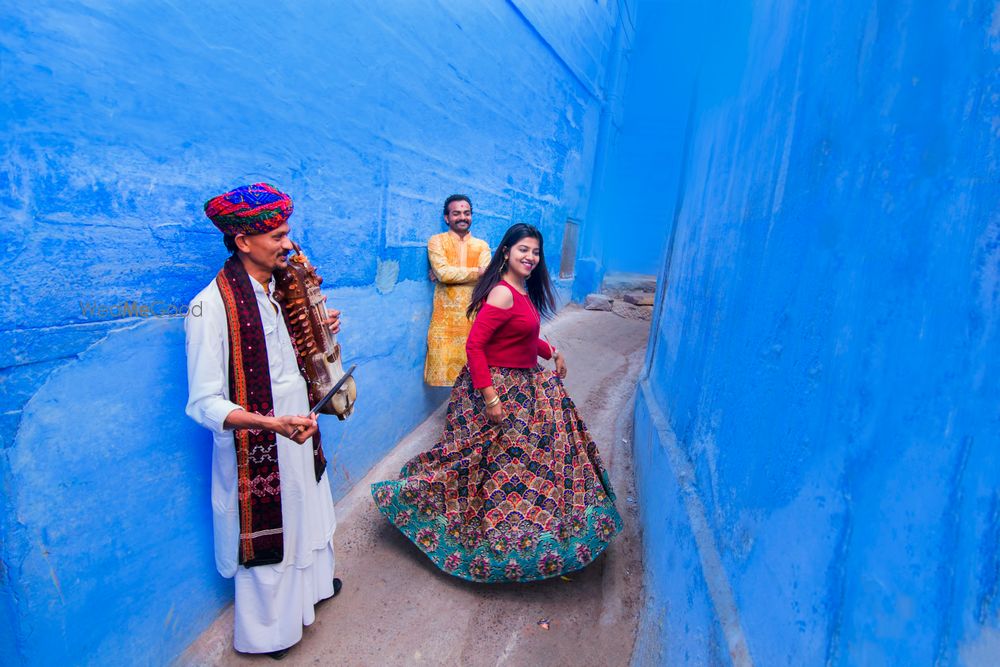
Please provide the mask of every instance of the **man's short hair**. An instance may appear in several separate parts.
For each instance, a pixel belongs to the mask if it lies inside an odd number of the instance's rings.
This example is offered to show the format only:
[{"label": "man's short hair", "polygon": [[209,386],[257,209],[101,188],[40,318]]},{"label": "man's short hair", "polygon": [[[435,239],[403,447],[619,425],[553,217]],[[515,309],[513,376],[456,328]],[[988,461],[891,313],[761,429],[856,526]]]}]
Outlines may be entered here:
[{"label": "man's short hair", "polygon": [[223,239],[225,247],[229,250],[231,254],[235,254],[237,251],[237,247],[235,243],[235,237],[230,235],[223,235]]},{"label": "man's short hair", "polygon": [[464,201],[468,203],[471,211],[472,207],[471,201],[467,195],[461,194],[453,194],[446,199],[444,203],[443,211],[443,215],[446,216],[448,215],[449,209],[450,204],[456,201]]}]

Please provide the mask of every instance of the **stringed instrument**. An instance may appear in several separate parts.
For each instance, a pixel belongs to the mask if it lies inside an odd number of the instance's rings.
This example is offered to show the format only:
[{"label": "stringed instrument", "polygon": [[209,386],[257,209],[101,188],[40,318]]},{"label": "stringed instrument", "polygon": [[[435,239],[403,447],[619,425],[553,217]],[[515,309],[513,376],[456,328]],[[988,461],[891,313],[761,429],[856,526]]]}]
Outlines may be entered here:
[{"label": "stringed instrument", "polygon": [[[281,306],[298,359],[299,364],[307,382],[310,405],[319,402],[345,374],[341,358],[341,350],[336,337],[324,323],[329,317],[320,287],[323,281],[298,244],[293,242],[295,252],[289,255],[287,268],[274,271],[276,283],[274,298]],[[341,387],[320,411],[326,414],[333,414],[343,421],[352,413],[357,394],[356,384],[353,377],[348,377]]]}]

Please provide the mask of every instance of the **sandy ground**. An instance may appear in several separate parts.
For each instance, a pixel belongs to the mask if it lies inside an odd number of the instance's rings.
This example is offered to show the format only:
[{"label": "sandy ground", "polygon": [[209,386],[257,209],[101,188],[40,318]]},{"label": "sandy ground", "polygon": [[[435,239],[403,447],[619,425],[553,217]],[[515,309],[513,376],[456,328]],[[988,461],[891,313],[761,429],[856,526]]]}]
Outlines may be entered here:
[{"label": "sandy ground", "polygon": [[[599,447],[612,479],[625,528],[603,555],[585,569],[563,578],[525,584],[474,584],[444,574],[377,512],[369,491],[370,482],[395,478],[404,461],[435,444],[443,423],[444,405],[413,431],[337,504],[338,527],[335,539],[337,575],[345,582],[341,594],[319,605],[316,622],[305,629],[303,638],[279,664],[267,657],[237,654],[232,648],[232,608],[223,613],[177,662],[181,665],[334,665],[355,666],[408,665],[609,667],[630,664],[642,594],[641,546],[634,495],[631,453],[631,424],[636,380],[644,358],[649,323],[570,306],[543,330],[566,356],[569,373],[565,384]],[[538,624],[545,618],[550,623],[547,630]]]}]

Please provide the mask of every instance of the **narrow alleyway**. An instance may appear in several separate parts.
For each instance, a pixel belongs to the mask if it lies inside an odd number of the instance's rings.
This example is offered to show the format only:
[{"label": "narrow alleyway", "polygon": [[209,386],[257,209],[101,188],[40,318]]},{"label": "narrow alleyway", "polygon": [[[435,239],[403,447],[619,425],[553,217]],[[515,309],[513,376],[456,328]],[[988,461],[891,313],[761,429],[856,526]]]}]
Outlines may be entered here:
[{"label": "narrow alleyway", "polygon": [[[444,405],[412,432],[337,504],[337,575],[345,581],[342,593],[319,607],[315,624],[305,629],[303,640],[282,661],[287,665],[412,665],[513,666],[542,665],[611,666],[628,665],[634,641],[642,590],[641,548],[633,486],[631,428],[635,383],[643,363],[649,323],[610,312],[587,311],[573,304],[543,330],[567,355],[569,375],[565,383],[601,450],[614,485],[626,528],[604,555],[586,569],[566,577],[528,584],[492,585],[474,584],[443,574],[376,511],[368,489],[371,482],[394,477],[405,460],[436,443],[444,416]],[[272,664],[267,658],[240,655],[232,651],[232,612],[230,608],[182,657],[181,665],[225,665]],[[539,624],[547,619],[548,629]]]}]

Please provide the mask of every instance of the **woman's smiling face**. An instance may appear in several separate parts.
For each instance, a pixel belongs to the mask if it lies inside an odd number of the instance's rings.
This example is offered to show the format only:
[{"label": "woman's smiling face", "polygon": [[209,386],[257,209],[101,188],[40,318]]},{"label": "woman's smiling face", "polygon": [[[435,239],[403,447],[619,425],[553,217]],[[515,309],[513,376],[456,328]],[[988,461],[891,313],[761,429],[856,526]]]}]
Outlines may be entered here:
[{"label": "woman's smiling face", "polygon": [[540,261],[541,255],[540,245],[538,239],[531,237],[524,237],[515,243],[508,254],[508,270],[512,275],[520,278],[526,280]]}]

